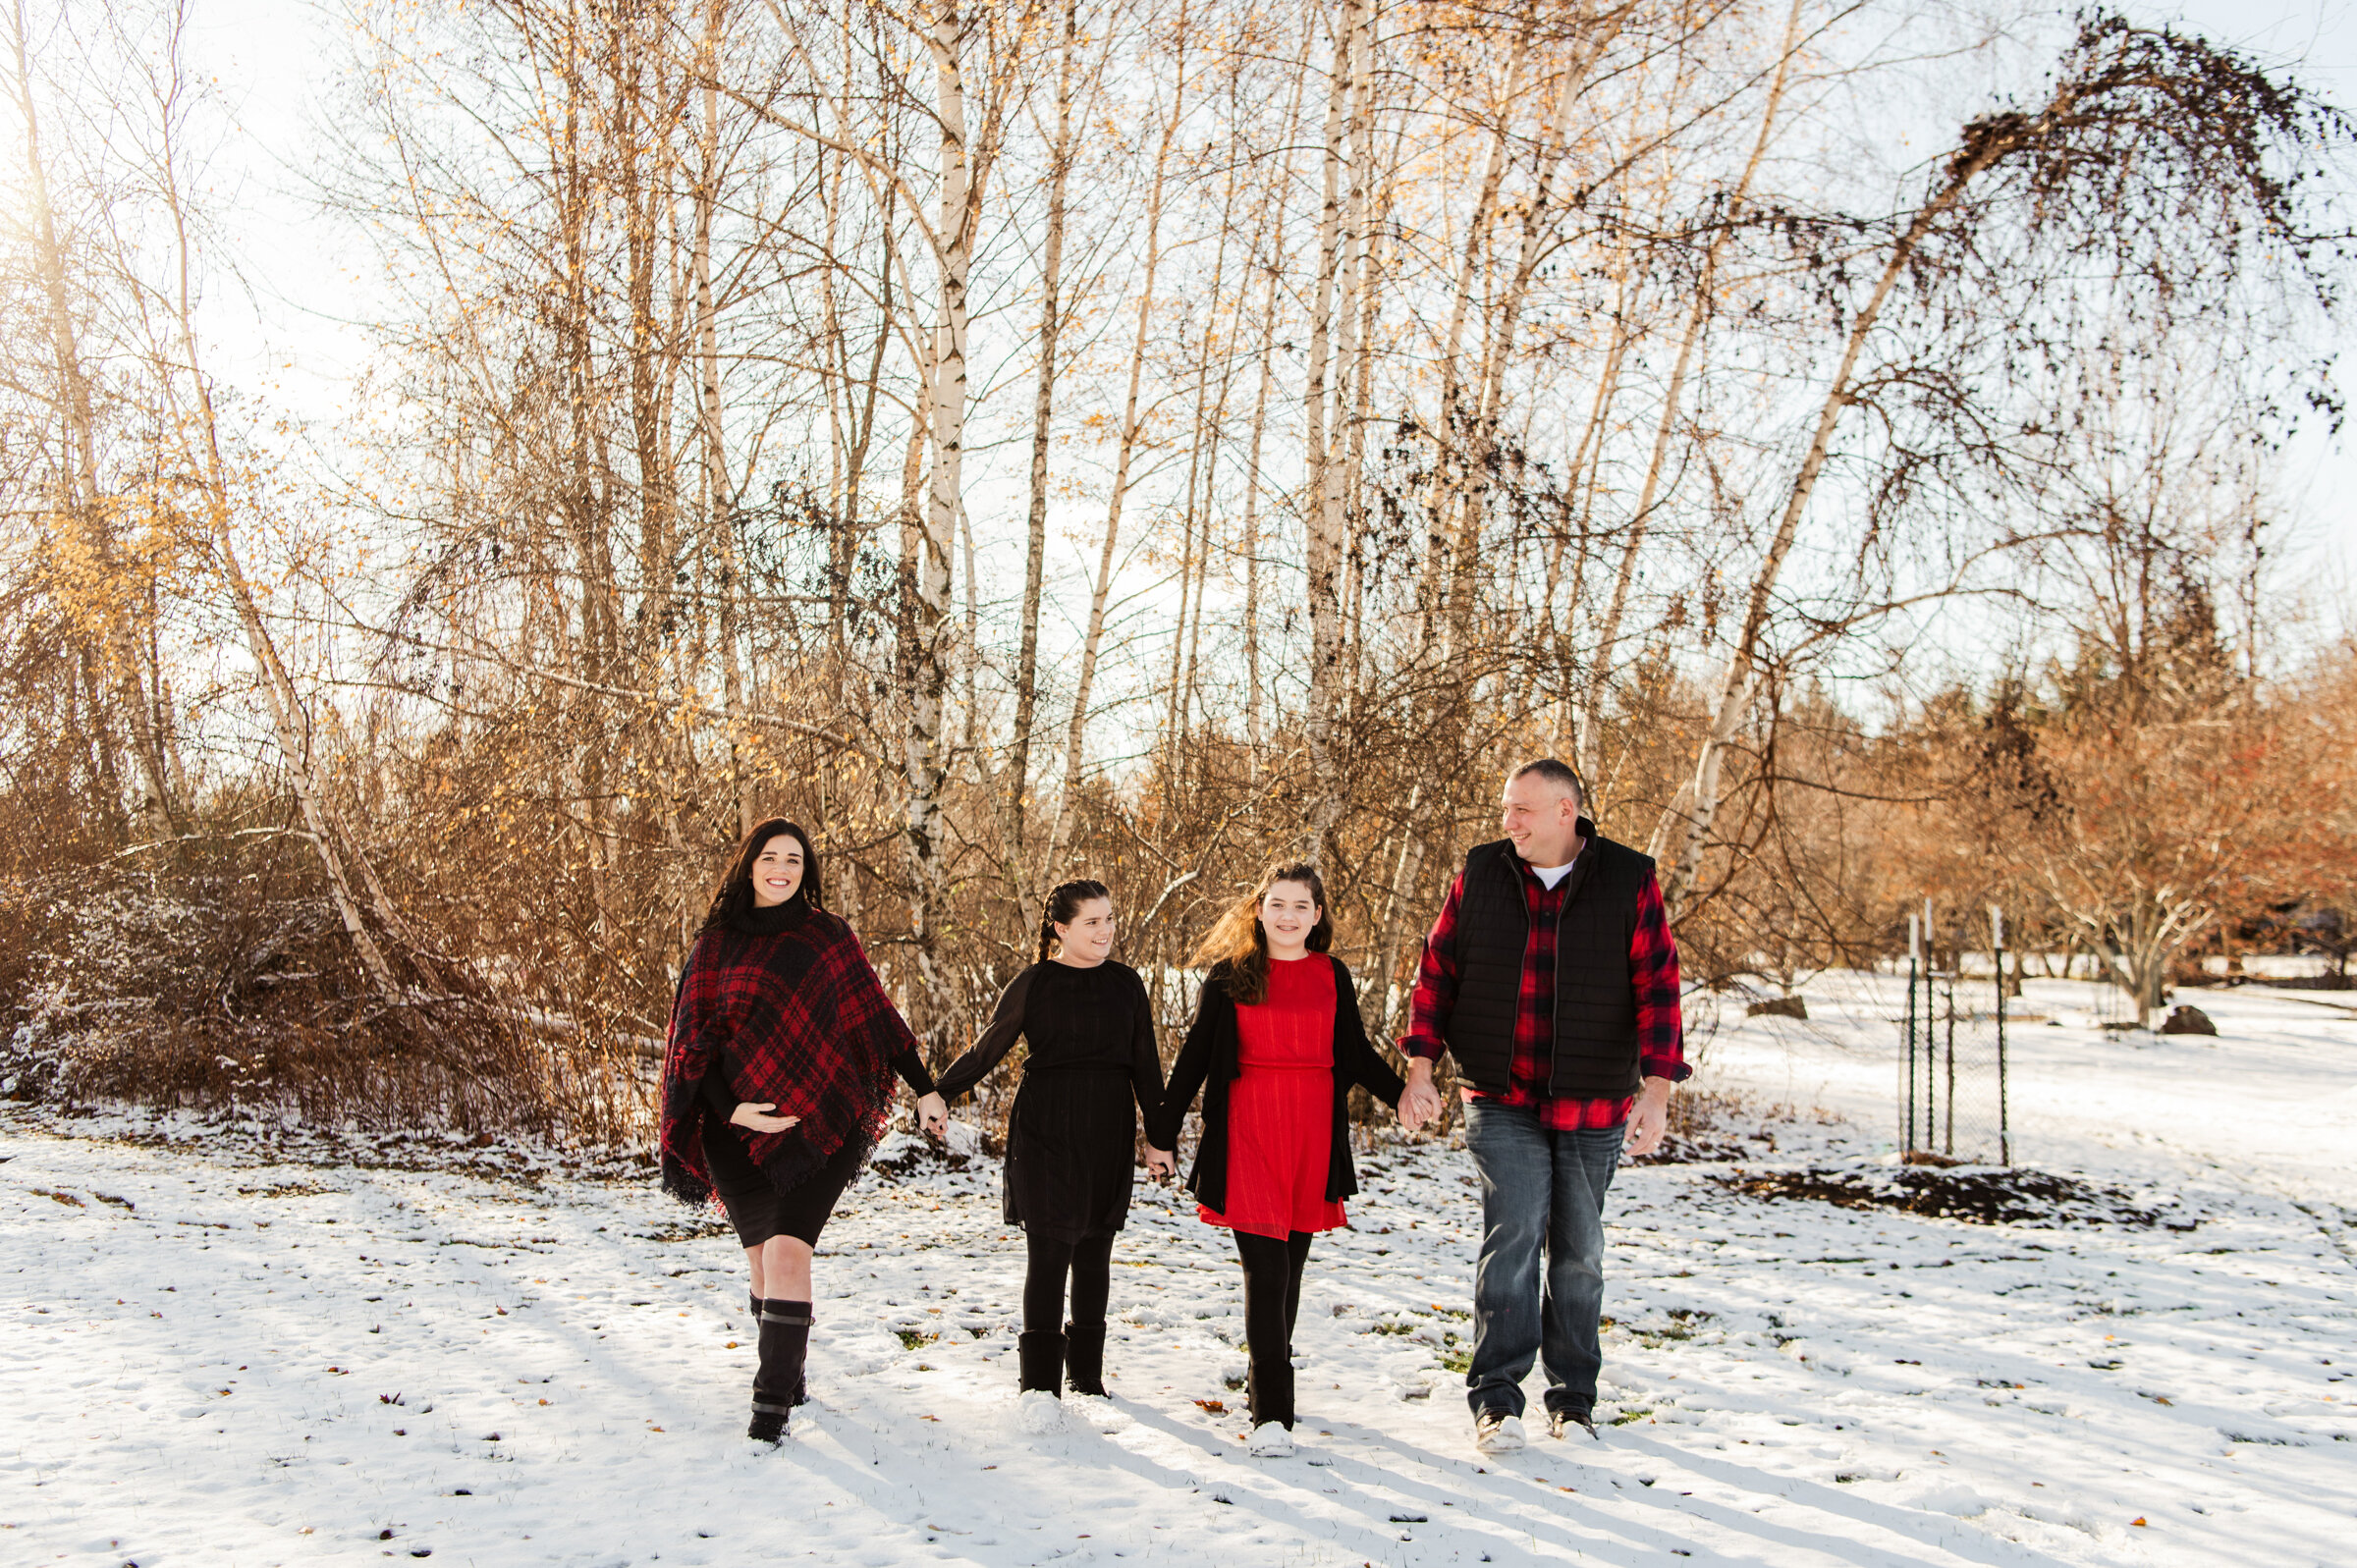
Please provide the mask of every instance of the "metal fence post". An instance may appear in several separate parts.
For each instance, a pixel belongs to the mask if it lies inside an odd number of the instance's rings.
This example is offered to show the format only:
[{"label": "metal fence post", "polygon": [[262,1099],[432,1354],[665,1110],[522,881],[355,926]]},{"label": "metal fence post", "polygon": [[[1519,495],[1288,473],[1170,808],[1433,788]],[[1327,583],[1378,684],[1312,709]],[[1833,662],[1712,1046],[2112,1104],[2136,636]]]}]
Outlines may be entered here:
[{"label": "metal fence post", "polygon": [[1904,1045],[1904,1131],[1901,1150],[1902,1156],[1916,1150],[1917,1105],[1917,988],[1920,962],[1921,935],[1918,917],[1910,912]]},{"label": "metal fence post", "polygon": [[1945,1116],[1942,1153],[1949,1159],[1954,1156],[1956,1069],[1955,1049],[1955,975],[1951,972],[1947,978],[1945,1012],[1946,1035],[1945,1093]]},{"label": "metal fence post", "polygon": [[2004,934],[2001,910],[1994,903],[1990,908],[1995,965],[1998,1099],[1998,1112],[2001,1164],[2010,1165],[2007,1066],[2006,989],[2004,965]]}]

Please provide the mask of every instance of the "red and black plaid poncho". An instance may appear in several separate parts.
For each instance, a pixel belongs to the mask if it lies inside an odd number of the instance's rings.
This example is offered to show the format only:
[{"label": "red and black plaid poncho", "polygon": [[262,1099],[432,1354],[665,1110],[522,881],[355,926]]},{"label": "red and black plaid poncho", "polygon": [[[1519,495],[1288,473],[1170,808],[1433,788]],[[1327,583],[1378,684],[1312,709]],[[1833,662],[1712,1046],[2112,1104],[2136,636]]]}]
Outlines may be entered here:
[{"label": "red and black plaid poncho", "polygon": [[719,922],[702,933],[688,952],[671,1017],[664,1069],[661,1149],[663,1189],[690,1204],[708,1203],[714,1191],[701,1141],[708,1108],[698,1089],[708,1072],[722,1071],[734,1101],[775,1104],[774,1115],[802,1118],[793,1130],[749,1137],[748,1153],[781,1191],[791,1190],[848,1144],[872,1145],[884,1132],[894,1099],[893,1057],[916,1045],[847,923],[828,911],[809,910],[775,934],[756,934]]}]

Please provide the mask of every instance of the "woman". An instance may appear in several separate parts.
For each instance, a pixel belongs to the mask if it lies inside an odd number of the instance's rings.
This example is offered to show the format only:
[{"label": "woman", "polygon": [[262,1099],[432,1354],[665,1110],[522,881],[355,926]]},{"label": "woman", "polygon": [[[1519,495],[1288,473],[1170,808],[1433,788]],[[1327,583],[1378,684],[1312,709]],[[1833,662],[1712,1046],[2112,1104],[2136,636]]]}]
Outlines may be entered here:
[{"label": "woman", "polygon": [[[939,1093],[952,1100],[969,1091],[1002,1062],[1018,1036],[1029,1042],[1023,1079],[1009,1118],[1004,1189],[1006,1218],[1025,1230],[1028,1258],[1018,1360],[1020,1372],[1019,1419],[1027,1432],[1053,1432],[1063,1424],[1060,1389],[1066,1381],[1076,1395],[1102,1396],[1110,1260],[1116,1234],[1125,1223],[1131,1191],[1138,1110],[1151,1119],[1161,1107],[1162,1075],[1150,1001],[1137,972],[1109,958],[1117,933],[1110,892],[1097,881],[1063,883],[1048,895],[1041,925],[1038,960],[1008,984],[989,1028],[942,1076]],[[1175,1159],[1162,1148],[1148,1148],[1147,1166],[1158,1176],[1175,1171]],[[1071,1316],[1063,1318],[1068,1276]]]},{"label": "woman", "polygon": [[665,1190],[695,1206],[718,1196],[747,1255],[759,1350],[748,1437],[773,1444],[782,1439],[792,1407],[804,1401],[803,1370],[811,1322],[811,1253],[831,1212],[888,1123],[897,1073],[918,1096],[919,1120],[936,1136],[946,1125],[946,1111],[908,1028],[893,1006],[848,924],[824,908],[819,860],[803,829],[781,818],[757,825],[740,844],[684,967],[670,1024],[663,1082],[662,1181]]},{"label": "woman", "polygon": [[1306,863],[1273,867],[1214,927],[1193,958],[1211,964],[1199,1004],[1150,1137],[1160,1147],[1175,1147],[1178,1125],[1199,1087],[1204,1089],[1202,1139],[1188,1185],[1199,1199],[1201,1219],[1232,1230],[1243,1269],[1249,1363],[1250,1451],[1256,1456],[1289,1455],[1294,1418],[1291,1344],[1302,1272],[1313,1234],[1345,1223],[1343,1200],[1357,1191],[1348,1145],[1346,1100],[1353,1083],[1400,1108],[1402,1123],[1413,1126],[1403,1082],[1369,1043],[1347,969],[1327,954],[1334,935],[1320,876]]}]

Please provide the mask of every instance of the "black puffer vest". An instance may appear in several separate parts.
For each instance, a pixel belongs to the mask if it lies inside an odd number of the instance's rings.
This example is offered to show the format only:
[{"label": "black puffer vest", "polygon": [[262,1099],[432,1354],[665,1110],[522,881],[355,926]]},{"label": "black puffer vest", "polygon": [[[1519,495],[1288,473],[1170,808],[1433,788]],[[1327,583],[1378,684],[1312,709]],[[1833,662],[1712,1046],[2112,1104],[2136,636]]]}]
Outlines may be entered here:
[{"label": "black puffer vest", "polygon": [[[1567,898],[1558,918],[1553,1054],[1547,1092],[1557,1098],[1615,1099],[1636,1094],[1642,1082],[1629,953],[1639,893],[1656,864],[1649,856],[1598,836],[1583,820],[1588,845],[1571,875]],[[1529,921],[1521,865],[1509,840],[1477,845],[1467,854],[1453,949],[1459,985],[1445,1037],[1464,1080],[1477,1090],[1502,1094],[1510,1088],[1514,1037]]]}]

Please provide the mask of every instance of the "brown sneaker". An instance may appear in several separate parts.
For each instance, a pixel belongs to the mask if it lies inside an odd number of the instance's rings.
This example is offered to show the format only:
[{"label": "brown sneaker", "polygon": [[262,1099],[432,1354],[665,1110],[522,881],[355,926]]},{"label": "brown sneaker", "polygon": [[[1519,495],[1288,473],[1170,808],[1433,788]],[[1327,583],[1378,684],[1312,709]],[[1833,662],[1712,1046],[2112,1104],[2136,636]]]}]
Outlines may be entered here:
[{"label": "brown sneaker", "polygon": [[1549,1413],[1549,1434],[1559,1440],[1567,1438],[1573,1430],[1583,1431],[1591,1439],[1598,1437],[1591,1410],[1574,1408],[1554,1410]]},{"label": "brown sneaker", "polygon": [[1475,1441],[1477,1449],[1482,1453],[1491,1454],[1519,1450],[1526,1445],[1525,1428],[1520,1417],[1503,1409],[1488,1409],[1476,1415]]}]

